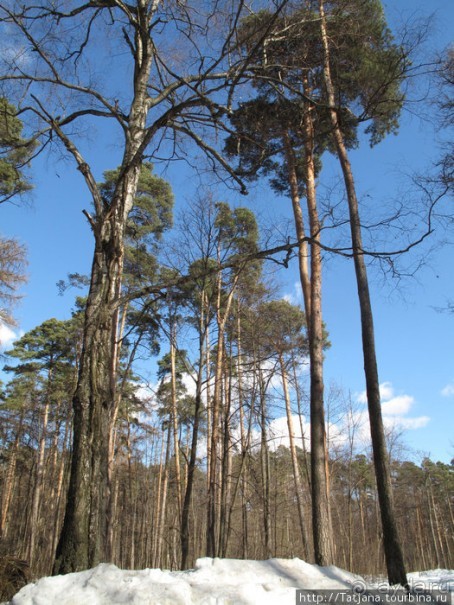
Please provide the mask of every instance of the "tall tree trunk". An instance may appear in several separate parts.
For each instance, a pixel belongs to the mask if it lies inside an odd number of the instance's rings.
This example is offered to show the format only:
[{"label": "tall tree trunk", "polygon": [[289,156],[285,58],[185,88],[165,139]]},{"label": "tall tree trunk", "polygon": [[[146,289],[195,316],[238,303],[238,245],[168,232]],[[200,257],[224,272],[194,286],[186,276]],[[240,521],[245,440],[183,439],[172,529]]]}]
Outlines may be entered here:
[{"label": "tall tree trunk", "polygon": [[261,440],[260,455],[262,482],[263,512],[263,521],[264,539],[265,555],[267,559],[272,555],[271,546],[271,521],[270,498],[270,478],[268,440],[266,428],[267,423],[266,400],[266,395],[265,382],[263,377],[261,367],[259,369],[260,413],[260,420]]},{"label": "tall tree trunk", "polygon": [[71,431],[72,427],[68,418],[65,423],[65,431],[57,481],[54,491],[54,509],[53,507],[55,518],[52,542],[52,555],[51,562],[54,558],[58,542],[59,532],[61,528],[61,524],[63,509],[62,505],[63,486],[66,481],[69,469],[68,462],[71,439]]},{"label": "tall tree trunk", "polygon": [[159,528],[160,518],[162,485],[163,481],[163,462],[165,442],[163,431],[161,429],[161,448],[158,456],[159,464],[159,468],[157,480],[157,486],[155,489],[154,501],[153,528],[153,537],[151,553],[151,564],[153,568],[158,566],[158,555]]},{"label": "tall tree trunk", "polygon": [[[315,562],[320,565],[331,565],[334,559],[333,536],[329,496],[329,473],[324,404],[323,351],[324,339],[322,313],[322,264],[320,244],[320,234],[321,228],[317,207],[315,177],[314,148],[314,129],[312,119],[312,107],[306,103],[303,119],[304,138],[306,195],[311,237],[311,313],[307,316],[309,337],[310,377],[311,443],[312,494],[313,530]],[[303,81],[306,94],[311,94],[308,79],[304,76]]]},{"label": "tall tree trunk", "polygon": [[164,537],[164,531],[166,519],[167,505],[168,478],[169,474],[170,445],[171,441],[171,423],[169,422],[167,430],[167,436],[165,457],[162,487],[162,492],[159,517],[158,521],[157,542],[156,561],[155,565],[158,567],[162,566],[162,549]]},{"label": "tall tree trunk", "polygon": [[310,490],[311,488],[311,483],[309,467],[308,462],[308,454],[306,446],[306,436],[304,428],[302,407],[301,404],[301,390],[297,374],[297,364],[294,358],[292,362],[293,377],[295,388],[297,404],[297,408],[299,420],[300,430],[302,438],[302,447],[304,459],[304,471],[307,482]]},{"label": "tall tree trunk", "polygon": [[71,471],[64,522],[56,554],[54,573],[68,573],[92,567],[106,559],[109,492],[109,435],[112,413],[116,396],[116,380],[118,305],[122,279],[125,225],[136,194],[142,159],[141,148],[145,144],[146,122],[149,109],[148,87],[153,57],[153,46],[148,31],[148,26],[159,3],[155,0],[151,7],[142,2],[137,5],[137,26],[135,30],[135,65],[133,87],[134,91],[129,113],[128,130],[120,174],[110,206],[106,206],[92,173],[80,153],[57,124],[53,124],[55,132],[75,159],[91,193],[96,211],[96,220],[89,218],[95,238],[95,246],[90,285],[86,307],[83,340],[77,388],[73,399],[74,419],[74,438]]},{"label": "tall tree trunk", "polygon": [[304,220],[300,202],[295,155],[291,143],[290,137],[288,132],[284,130],[283,136],[288,172],[288,176],[295,227],[297,238],[299,243],[298,248],[298,258],[300,279],[307,318],[311,316],[311,289],[308,266],[308,248],[304,224]]},{"label": "tall tree trunk", "polygon": [[[206,385],[205,391],[206,395],[207,407],[206,411],[207,415],[206,429],[207,433],[206,439],[207,443],[207,472],[206,476],[207,482],[207,493],[209,490],[211,472],[210,466],[211,456],[211,437],[212,415],[211,379],[211,354],[210,331],[209,326],[207,322],[205,337],[205,357]],[[202,292],[202,302],[201,304],[202,308],[206,308],[206,316],[209,317],[209,303],[204,292]]]},{"label": "tall tree trunk", "polygon": [[107,507],[109,500],[109,484],[108,480],[110,421],[112,407],[116,396],[111,375],[112,361],[112,342],[117,327],[112,314],[112,307],[118,296],[121,280],[122,254],[122,232],[112,241],[112,234],[105,228],[105,237],[97,237],[90,290],[87,302],[83,349],[80,365],[79,379],[73,402],[74,414],[74,443],[67,505],[62,532],[57,550],[54,573],[64,573],[81,570],[95,565],[104,559],[107,530]]},{"label": "tall tree trunk", "polygon": [[[232,387],[232,351],[230,346],[229,363],[229,368],[225,367],[224,372],[224,379],[225,405],[223,423],[223,440],[222,463],[222,479],[220,487],[220,523],[218,556],[225,558],[227,554],[228,543],[230,534],[230,529],[232,505],[231,501],[232,485],[232,455],[231,432],[231,409]],[[223,357],[226,358],[226,351]]]},{"label": "tall tree trunk", "polygon": [[[242,341],[241,318],[241,312],[240,298],[237,299],[237,344],[238,349],[237,360],[238,398],[241,446],[241,464],[238,481],[241,481],[241,500],[242,522],[242,529],[241,533],[242,539],[241,543],[242,547],[242,559],[248,559],[248,536],[249,532],[248,525],[248,496],[249,492],[248,483],[248,469],[246,461],[249,446],[252,418],[249,419],[248,429],[246,434],[244,414],[243,381],[242,362]],[[252,416],[253,406],[251,405],[250,412]],[[233,502],[236,502],[234,497]]]},{"label": "tall tree trunk", "polygon": [[200,423],[202,408],[202,390],[204,359],[205,354],[204,349],[205,336],[208,328],[205,324],[205,316],[202,303],[200,322],[199,320],[199,365],[197,375],[196,384],[195,405],[191,447],[187,473],[187,482],[182,509],[181,522],[181,568],[184,569],[188,568],[190,539],[189,532],[189,523],[191,503],[195,474],[197,459],[197,451]]},{"label": "tall tree trunk", "polygon": [[374,462],[383,532],[383,540],[389,584],[408,584],[395,515],[390,470],[382,417],[372,309],[366,267],[363,253],[361,227],[355,185],[342,131],[339,123],[335,100],[335,94],[330,71],[330,54],[323,0],[319,0],[320,23],[324,57],[324,75],[329,107],[333,138],[343,174],[347,194],[355,269],[360,309],[365,375]]},{"label": "tall tree trunk", "polygon": [[223,314],[221,314],[222,275],[219,271],[218,285],[217,307],[216,312],[217,316],[218,336],[216,356],[215,378],[213,400],[210,454],[210,468],[208,492],[207,519],[207,546],[206,550],[208,558],[218,556],[219,543],[217,538],[219,526],[218,510],[219,496],[218,482],[219,474],[218,462],[219,436],[219,429],[222,389],[223,360],[224,356],[224,338],[225,328],[239,276],[235,276],[230,292],[224,304]]},{"label": "tall tree trunk", "polygon": [[176,364],[175,360],[176,350],[176,331],[175,322],[172,322],[170,329],[170,347],[171,369],[171,413],[174,445],[175,465],[175,476],[177,491],[177,499],[179,522],[181,522],[182,500],[182,488],[181,481],[180,458],[179,435],[178,413],[177,402],[176,375]]},{"label": "tall tree trunk", "polygon": [[[45,452],[47,433],[47,429],[49,414],[49,391],[46,395],[46,402],[44,408],[41,433],[39,441],[38,456],[36,463],[36,473],[35,482],[33,490],[30,518],[30,529],[29,540],[27,550],[27,559],[33,567],[35,560],[35,543],[40,524],[39,521],[39,510],[41,499],[41,495],[43,487]],[[49,376],[49,383],[51,379]]]},{"label": "tall tree trunk", "polygon": [[210,470],[208,492],[207,519],[207,545],[206,552],[208,557],[213,557],[217,556],[217,546],[218,516],[217,504],[218,488],[217,481],[218,477],[219,433],[219,423],[221,400],[221,384],[222,376],[223,344],[224,334],[219,320],[218,325],[218,338],[216,356],[215,378],[213,400],[211,424],[210,463]]},{"label": "tall tree trunk", "polygon": [[6,535],[8,526],[7,522],[8,518],[8,514],[15,478],[17,455],[19,444],[22,434],[22,430],[24,415],[24,410],[21,408],[20,416],[17,429],[13,447],[11,451],[6,474],[1,501],[0,530],[0,539],[3,539]]},{"label": "tall tree trunk", "polygon": [[291,406],[290,397],[288,386],[287,374],[284,361],[282,354],[280,354],[279,359],[286,410],[290,450],[292,465],[295,492],[296,496],[299,522],[303,547],[303,557],[305,560],[308,554],[307,535],[304,516],[303,491],[301,479],[294,440],[294,433]]}]

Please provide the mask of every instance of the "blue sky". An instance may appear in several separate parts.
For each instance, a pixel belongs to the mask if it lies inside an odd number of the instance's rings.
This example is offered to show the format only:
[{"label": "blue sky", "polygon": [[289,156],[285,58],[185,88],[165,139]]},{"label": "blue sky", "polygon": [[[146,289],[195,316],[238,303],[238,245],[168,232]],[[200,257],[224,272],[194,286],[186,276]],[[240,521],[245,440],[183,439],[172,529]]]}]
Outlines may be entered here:
[{"label": "blue sky", "polygon": [[[448,462],[454,455],[454,357],[453,352],[454,316],[435,310],[454,298],[454,274],[451,244],[434,251],[415,277],[402,280],[398,287],[392,280],[385,281],[378,271],[370,271],[379,362],[380,379],[383,385],[383,404],[387,422],[406,429],[405,440],[414,450]],[[93,240],[82,209],[89,207],[89,197],[82,178],[71,162],[43,156],[38,159],[31,170],[35,189],[29,204],[3,205],[0,209],[2,235],[16,237],[27,246],[29,258],[29,281],[23,292],[24,298],[16,314],[19,325],[16,332],[29,330],[50,317],[69,318],[75,291],[60,297],[55,284],[70,272],[89,273]],[[360,196],[368,203],[381,204],[394,197],[404,196],[408,183],[402,174],[414,170],[424,170],[436,157],[433,128],[427,121],[405,112],[398,137],[391,136],[372,151],[365,145],[351,155]],[[324,274],[324,316],[333,345],[326,355],[325,382],[340,385],[361,403],[364,382],[358,307],[352,261],[333,258],[327,262]],[[449,0],[434,0],[429,5],[423,1],[397,0],[385,3],[390,20],[394,22],[407,15],[420,16],[436,12],[429,48],[442,48],[449,42],[454,30],[454,4]],[[283,221],[290,216],[288,200],[276,200],[265,185],[252,188],[248,198],[220,190],[219,196],[236,204],[247,204],[262,215],[262,220]],[[102,172],[117,165],[119,151],[106,132],[100,131],[86,148],[94,160],[97,178],[101,180]],[[173,186],[178,210],[191,196],[191,176],[182,164],[173,164],[164,174]],[[279,273],[282,295],[296,302],[301,302],[297,271],[294,265]],[[336,178],[334,168],[328,163],[324,182],[331,183]]]}]

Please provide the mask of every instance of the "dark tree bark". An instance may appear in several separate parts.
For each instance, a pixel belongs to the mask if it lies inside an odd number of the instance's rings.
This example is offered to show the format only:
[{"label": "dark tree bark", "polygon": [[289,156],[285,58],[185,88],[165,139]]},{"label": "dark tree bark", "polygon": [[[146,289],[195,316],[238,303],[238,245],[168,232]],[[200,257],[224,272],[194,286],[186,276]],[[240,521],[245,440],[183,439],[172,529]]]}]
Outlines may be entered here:
[{"label": "dark tree bark", "polygon": [[[90,219],[95,239],[95,246],[90,285],[86,306],[83,342],[78,382],[73,401],[74,415],[74,438],[68,498],[63,526],[56,554],[54,573],[67,573],[86,569],[106,560],[108,507],[110,495],[109,474],[109,447],[111,420],[116,399],[117,332],[118,306],[122,279],[124,248],[124,233],[128,214],[132,208],[142,161],[140,150],[145,143],[148,100],[147,87],[150,76],[153,52],[151,39],[144,27],[136,27],[136,67],[134,77],[134,92],[129,119],[129,134],[126,141],[121,171],[111,203],[107,207],[91,172],[75,147],[55,122],[54,129],[69,151],[75,158],[93,196],[96,212],[96,220]],[[149,18],[145,4],[137,9],[139,17],[146,23]]]},{"label": "dark tree bark", "polygon": [[[206,329],[202,302],[201,314],[199,324],[199,365],[197,374],[196,385],[195,404],[191,447],[187,475],[187,481],[182,508],[181,523],[181,568],[184,569],[188,568],[190,545],[189,523],[191,502],[193,489],[197,459],[197,450],[202,409],[202,394],[204,345]],[[205,300],[202,294],[202,301]]]},{"label": "dark tree bark", "polygon": [[390,468],[382,417],[375,343],[373,316],[367,273],[363,250],[361,228],[355,184],[343,135],[338,119],[335,100],[335,94],[330,71],[330,54],[323,0],[319,0],[321,34],[324,53],[324,75],[332,127],[332,134],[343,174],[347,195],[355,270],[360,308],[364,366],[374,462],[383,531],[383,539],[389,583],[408,586],[401,544],[399,537],[394,508]]},{"label": "dark tree bark", "polygon": [[123,243],[123,231],[122,226],[109,221],[96,237],[96,241],[91,284],[87,302],[83,345],[77,389],[73,400],[74,416],[74,438],[68,499],[62,531],[57,549],[54,573],[65,573],[93,566],[105,559],[107,531],[107,508],[110,488],[108,479],[110,419],[115,399],[115,378],[112,374],[114,349],[111,344],[116,338],[117,325],[114,310],[121,284]]}]

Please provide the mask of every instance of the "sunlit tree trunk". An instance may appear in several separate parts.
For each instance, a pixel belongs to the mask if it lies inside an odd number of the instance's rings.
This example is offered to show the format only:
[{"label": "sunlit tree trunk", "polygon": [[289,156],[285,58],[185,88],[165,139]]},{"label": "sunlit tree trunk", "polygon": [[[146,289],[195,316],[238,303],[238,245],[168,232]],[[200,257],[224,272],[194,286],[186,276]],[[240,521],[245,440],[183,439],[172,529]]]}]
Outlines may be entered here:
[{"label": "sunlit tree trunk", "polygon": [[306,445],[306,436],[304,427],[302,406],[301,403],[301,389],[298,378],[297,373],[297,364],[295,359],[293,359],[292,364],[293,373],[293,377],[295,388],[297,404],[297,409],[299,420],[300,430],[302,438],[302,447],[304,459],[304,466],[305,478],[310,489],[311,487],[311,483],[309,466],[308,461],[308,453]]},{"label": "sunlit tree trunk", "polygon": [[224,340],[225,328],[231,306],[236,285],[238,281],[238,276],[235,277],[226,301],[224,303],[224,307],[221,313],[221,301],[222,285],[221,274],[219,271],[218,286],[217,307],[216,309],[218,332],[213,400],[211,424],[210,469],[208,493],[207,520],[207,557],[214,557],[218,555],[219,542],[217,538],[219,530],[219,499],[220,493],[218,489],[219,471],[218,459],[219,451],[219,430],[222,389],[223,362],[224,356]]},{"label": "sunlit tree trunk", "polygon": [[41,500],[41,496],[43,488],[45,453],[45,448],[46,444],[50,402],[46,393],[46,401],[43,412],[41,432],[38,449],[38,456],[36,462],[36,469],[35,484],[32,493],[32,499],[29,525],[30,529],[27,551],[27,558],[32,566],[35,562],[35,544],[39,526],[39,509]]},{"label": "sunlit tree trunk", "polygon": [[3,491],[1,501],[0,532],[0,539],[2,539],[6,536],[8,529],[7,521],[15,477],[18,448],[22,433],[22,428],[24,416],[24,412],[22,409],[20,416],[13,445],[9,460],[3,487]]},{"label": "sunlit tree trunk", "polygon": [[272,556],[271,539],[271,521],[270,498],[270,476],[267,425],[266,396],[265,382],[261,368],[258,368],[259,376],[260,404],[260,427],[261,435],[260,456],[262,483],[263,515],[263,528],[264,536],[265,558]]},{"label": "sunlit tree trunk", "polygon": [[54,558],[59,534],[61,527],[61,520],[63,488],[64,482],[67,475],[68,468],[67,461],[67,457],[70,450],[69,446],[71,438],[71,427],[69,418],[67,418],[65,424],[62,450],[60,454],[60,460],[56,462],[56,468],[58,468],[58,473],[54,487],[52,497],[53,501],[52,506],[52,511],[54,519],[51,556],[51,562]]},{"label": "sunlit tree trunk", "polygon": [[238,396],[241,448],[242,463],[241,466],[239,480],[241,480],[241,500],[242,522],[242,555],[243,559],[248,559],[248,536],[249,532],[248,525],[248,470],[246,460],[248,450],[251,421],[249,423],[249,429],[246,435],[244,407],[243,388],[242,353],[242,340],[241,321],[240,302],[238,298],[237,305],[237,345],[238,349],[237,362]]},{"label": "sunlit tree trunk", "polygon": [[175,356],[176,352],[175,347],[176,336],[175,331],[175,325],[172,325],[170,338],[171,380],[171,414],[174,446],[176,483],[177,491],[177,500],[179,520],[181,521],[182,501],[182,488],[181,481],[180,458],[179,435],[179,428],[177,402],[176,375]]},{"label": "sunlit tree trunk", "polygon": [[[329,473],[327,443],[325,424],[323,362],[323,347],[324,341],[322,311],[322,265],[320,243],[321,227],[317,209],[314,156],[314,129],[312,121],[313,108],[306,103],[303,118],[306,196],[310,227],[311,245],[311,271],[310,282],[311,310],[307,315],[309,343],[310,369],[311,448],[313,535],[314,540],[315,562],[320,565],[331,565],[334,559],[331,516],[329,496]],[[311,90],[306,76],[303,81],[306,94],[310,94]]]},{"label": "sunlit tree trunk", "polygon": [[[226,363],[224,363],[224,383],[225,403],[223,417],[222,466],[220,497],[220,522],[219,543],[218,556],[225,558],[227,555],[228,542],[230,534],[231,512],[232,472],[232,455],[231,432],[231,416],[232,394],[232,352],[230,349],[228,369]],[[226,359],[226,351],[224,356]]]},{"label": "sunlit tree trunk", "polygon": [[167,429],[167,436],[165,454],[161,494],[161,500],[159,510],[157,537],[156,562],[154,566],[159,567],[163,565],[162,549],[164,540],[167,508],[167,500],[168,484],[169,468],[171,435],[172,431],[170,422]]},{"label": "sunlit tree trunk", "polygon": [[294,219],[296,233],[298,241],[298,257],[300,280],[302,288],[305,307],[307,317],[311,316],[311,289],[308,265],[308,245],[306,239],[306,235],[302,210],[301,208],[296,167],[296,160],[288,132],[284,132],[283,137],[288,171],[288,175]]},{"label": "sunlit tree trunk", "polygon": [[297,456],[294,440],[294,434],[290,395],[288,385],[287,373],[284,360],[281,353],[279,359],[286,410],[289,439],[290,452],[292,463],[294,485],[297,502],[298,515],[303,547],[303,557],[306,558],[308,554],[307,539],[307,534],[305,524],[303,497],[303,491]]},{"label": "sunlit tree trunk", "polygon": [[204,296],[202,296],[202,300],[199,324],[199,362],[196,380],[196,387],[194,417],[190,455],[188,464],[187,481],[182,510],[181,527],[181,568],[186,569],[189,562],[190,540],[189,522],[197,459],[197,451],[202,410],[203,405],[202,398],[202,389],[205,352],[204,348],[205,336],[208,331],[208,326],[206,322],[204,308]]}]

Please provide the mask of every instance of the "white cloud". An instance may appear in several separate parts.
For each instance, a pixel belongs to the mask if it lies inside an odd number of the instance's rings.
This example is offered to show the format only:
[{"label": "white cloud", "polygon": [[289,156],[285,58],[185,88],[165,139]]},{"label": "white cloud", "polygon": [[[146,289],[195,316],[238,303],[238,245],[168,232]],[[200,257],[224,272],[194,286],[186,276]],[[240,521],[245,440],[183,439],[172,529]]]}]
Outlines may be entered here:
[{"label": "white cloud", "polygon": [[[275,450],[281,445],[288,448],[290,444],[287,417],[280,417],[272,420],[268,428],[268,432],[270,439],[270,445],[271,449]],[[292,415],[292,426],[295,446],[302,448],[303,444],[303,439],[301,431],[300,419],[298,415]],[[301,418],[302,422],[306,448],[309,449],[310,424],[306,422],[304,417]]]},{"label": "white cloud", "polygon": [[392,384],[389,382],[383,382],[385,383],[381,383],[379,387],[380,391],[380,395],[382,400],[387,401],[391,399],[394,395],[394,390]]},{"label": "white cloud", "polygon": [[414,402],[414,397],[407,395],[400,396],[396,396],[389,400],[382,403],[382,411],[384,415],[399,416],[407,414],[412,406]]},{"label": "white cloud", "polygon": [[[405,394],[399,395],[395,395],[395,390],[391,382],[384,382],[380,384],[380,392],[382,405],[383,421],[386,428],[390,429],[396,427],[407,430],[414,430],[422,428],[426,426],[431,419],[427,416],[413,417],[413,418],[406,416],[410,413],[415,400],[413,396]],[[359,432],[363,438],[369,438],[368,418],[367,411],[356,413],[355,416],[359,426]],[[362,391],[356,398],[359,403],[363,404],[367,404],[367,398],[366,391]],[[454,395],[454,384],[452,384],[453,392]],[[444,388],[447,389],[450,385]]]},{"label": "white cloud", "polygon": [[445,397],[450,397],[454,396],[454,382],[452,382],[448,384],[441,390],[441,395]]},{"label": "white cloud", "polygon": [[303,302],[303,298],[301,285],[302,284],[298,281],[293,284],[293,292],[284,295],[283,298],[285,300],[289,303],[293,305],[298,305],[302,303]]},{"label": "white cloud", "polygon": [[430,422],[430,417],[426,416],[422,416],[413,418],[393,417],[385,417],[384,422],[386,427],[391,428],[396,426],[399,428],[406,430],[414,430],[418,429],[423,428]]},{"label": "white cloud", "polygon": [[4,323],[0,323],[0,348],[8,348],[16,339],[20,337],[20,334],[15,332]]},{"label": "white cloud", "polygon": [[144,402],[148,402],[154,399],[157,385],[146,383],[141,383],[136,389],[135,394],[138,399]]},{"label": "white cloud", "polygon": [[[394,390],[392,384],[389,382],[384,382],[379,385],[380,395],[382,401],[387,401],[391,399],[394,395]],[[363,390],[357,397],[357,401],[360,403],[367,403],[367,392]]]},{"label": "white cloud", "polygon": [[[290,443],[287,419],[286,415],[272,419],[267,428],[267,433],[268,445],[271,451],[276,451],[281,445],[289,449]],[[292,414],[293,433],[295,446],[301,448],[303,447],[303,442],[301,430],[300,417],[296,414]],[[253,428],[251,432],[251,445],[253,450],[259,449],[261,444],[261,431],[257,428]],[[302,420],[304,436],[304,444],[307,450],[310,450],[310,425],[303,415]],[[239,429],[235,429],[233,438],[239,440]]]}]

